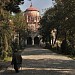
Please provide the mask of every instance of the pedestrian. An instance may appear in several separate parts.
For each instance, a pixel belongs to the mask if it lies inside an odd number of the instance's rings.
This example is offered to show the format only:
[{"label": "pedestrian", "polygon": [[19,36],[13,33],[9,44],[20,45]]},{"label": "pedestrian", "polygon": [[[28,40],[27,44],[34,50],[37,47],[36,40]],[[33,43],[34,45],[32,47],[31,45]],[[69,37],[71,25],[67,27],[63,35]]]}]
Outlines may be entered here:
[{"label": "pedestrian", "polygon": [[22,59],[21,54],[20,54],[16,51],[13,53],[11,65],[14,65],[15,72],[18,73],[21,66],[22,68],[21,64],[22,66]]}]

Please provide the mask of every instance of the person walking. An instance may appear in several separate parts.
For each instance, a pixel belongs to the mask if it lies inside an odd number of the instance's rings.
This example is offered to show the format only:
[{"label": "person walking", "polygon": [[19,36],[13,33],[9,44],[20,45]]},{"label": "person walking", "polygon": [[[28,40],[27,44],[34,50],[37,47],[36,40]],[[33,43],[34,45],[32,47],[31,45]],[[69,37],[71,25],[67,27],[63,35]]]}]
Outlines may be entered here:
[{"label": "person walking", "polygon": [[12,58],[11,65],[14,65],[15,72],[18,73],[20,68],[21,66],[22,68],[22,59],[21,54],[19,54],[16,50],[13,54]]}]

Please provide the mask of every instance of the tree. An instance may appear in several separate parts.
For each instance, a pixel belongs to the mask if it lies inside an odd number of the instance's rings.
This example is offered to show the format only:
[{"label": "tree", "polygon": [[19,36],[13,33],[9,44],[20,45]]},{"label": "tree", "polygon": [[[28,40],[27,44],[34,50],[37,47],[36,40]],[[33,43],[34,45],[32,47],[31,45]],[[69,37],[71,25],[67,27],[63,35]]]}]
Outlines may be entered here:
[{"label": "tree", "polygon": [[4,20],[4,16],[5,12],[11,13],[12,12],[17,13],[21,11],[19,5],[23,4],[24,2],[24,0],[0,0],[0,20]]},{"label": "tree", "polygon": [[41,26],[40,27],[40,31],[41,35],[45,38],[44,39],[48,40],[46,41],[52,43],[50,42],[51,38],[51,33],[52,29],[57,28],[57,20],[56,22],[55,17],[57,10],[53,7],[54,8],[50,8],[50,9],[46,11],[44,15],[40,21]]},{"label": "tree", "polygon": [[[24,17],[23,12],[19,13],[14,16],[13,15],[14,31],[19,34],[19,40],[18,40],[18,45],[21,47],[23,45],[24,46],[25,45],[25,41],[27,37],[27,24],[26,23],[25,17]],[[23,42],[24,42],[24,43]],[[23,43],[23,44],[22,44]]]},{"label": "tree", "polygon": [[[61,4],[63,5],[62,8],[63,6],[63,11],[64,17],[62,21],[62,26],[60,27],[64,30],[65,30],[67,40],[68,39],[72,46],[72,48],[74,48],[75,42],[74,37],[75,39],[75,24],[74,26],[75,22],[75,18],[74,20],[75,16],[75,0],[61,0]],[[58,1],[60,0],[56,0]]]},{"label": "tree", "polygon": [[20,5],[24,3],[24,0],[0,0],[1,5],[5,10],[16,13],[20,11],[20,7],[17,5]]},{"label": "tree", "polygon": [[[49,38],[49,34],[47,34],[51,29],[56,28],[57,30],[57,39],[59,39],[63,40],[65,37],[66,42],[68,39],[68,44],[70,49],[74,49],[73,50],[74,53],[75,39],[75,24],[74,26],[75,22],[75,0],[53,0],[55,1],[54,6],[55,7],[51,8],[47,11],[46,11],[44,15],[40,21],[41,26],[40,31],[44,37],[45,38],[47,38],[47,35]],[[69,52],[70,53],[73,51]]]},{"label": "tree", "polygon": [[10,49],[9,49],[11,45],[11,31],[12,33],[11,26],[10,28],[7,22],[8,21],[3,21],[1,25],[3,26],[0,26],[0,39],[1,37],[0,42],[0,47],[1,47],[0,51],[2,52],[2,56],[3,58],[7,56],[8,55],[8,51],[10,51]]},{"label": "tree", "polygon": [[[48,34],[46,32],[53,28],[56,28],[58,33],[59,33],[59,37],[60,35],[62,36],[60,37],[68,38],[69,35],[67,35],[71,33],[70,32],[74,33],[74,29],[75,31],[74,27],[75,29],[74,24],[75,20],[74,22],[74,17],[75,13],[74,15],[75,8],[74,10],[75,6],[74,8],[75,2],[74,0],[64,0],[66,1],[63,0],[63,3],[62,0],[55,0],[55,3],[53,8],[51,8],[47,11],[46,12],[42,18],[40,22],[42,31],[48,30],[44,33]],[[62,34],[60,34],[61,32]],[[62,35],[63,34],[63,37]]]},{"label": "tree", "polygon": [[[11,31],[12,31],[9,25],[9,23],[11,12],[16,13],[20,12],[21,11],[19,5],[24,3],[24,0],[0,0],[0,36],[1,40],[2,44],[1,42],[2,50],[2,51],[6,51],[4,53],[6,53],[9,49],[9,45],[10,47],[9,42],[10,40],[11,42],[10,36],[11,38]],[[3,55],[4,55],[5,54],[3,54]]]}]

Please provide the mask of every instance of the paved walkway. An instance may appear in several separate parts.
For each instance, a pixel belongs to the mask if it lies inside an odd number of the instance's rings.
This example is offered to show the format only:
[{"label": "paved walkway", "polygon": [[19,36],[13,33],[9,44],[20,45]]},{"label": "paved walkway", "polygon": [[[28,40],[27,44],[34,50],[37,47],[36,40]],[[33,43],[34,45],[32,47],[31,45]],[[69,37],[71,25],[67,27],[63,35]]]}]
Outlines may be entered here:
[{"label": "paved walkway", "polygon": [[10,66],[11,67],[9,67],[4,71],[0,71],[0,75],[75,75],[75,60],[72,60],[72,59],[59,54],[54,53],[46,49],[38,48],[39,47],[33,48],[35,47],[29,47],[31,48],[27,48],[23,51],[22,56],[23,60],[22,71],[20,68],[21,71],[19,73],[15,73],[14,69]]}]

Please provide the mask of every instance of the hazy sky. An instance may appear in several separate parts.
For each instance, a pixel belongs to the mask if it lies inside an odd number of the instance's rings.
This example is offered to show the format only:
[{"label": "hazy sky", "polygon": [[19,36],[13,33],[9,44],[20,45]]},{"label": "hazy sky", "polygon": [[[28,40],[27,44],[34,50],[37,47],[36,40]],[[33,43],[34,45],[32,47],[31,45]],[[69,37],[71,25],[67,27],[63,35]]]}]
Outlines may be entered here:
[{"label": "hazy sky", "polygon": [[48,8],[52,6],[53,6],[52,0],[31,0],[31,1],[25,0],[23,5],[20,6],[22,11],[25,11],[30,5],[32,1],[32,3],[33,7],[37,8],[38,10],[39,8],[40,13],[43,13],[45,10],[44,9]]}]

